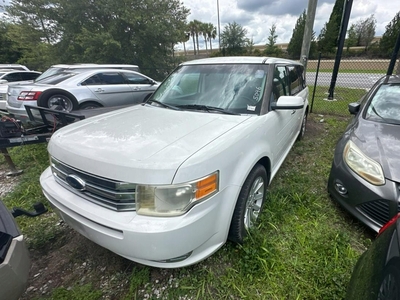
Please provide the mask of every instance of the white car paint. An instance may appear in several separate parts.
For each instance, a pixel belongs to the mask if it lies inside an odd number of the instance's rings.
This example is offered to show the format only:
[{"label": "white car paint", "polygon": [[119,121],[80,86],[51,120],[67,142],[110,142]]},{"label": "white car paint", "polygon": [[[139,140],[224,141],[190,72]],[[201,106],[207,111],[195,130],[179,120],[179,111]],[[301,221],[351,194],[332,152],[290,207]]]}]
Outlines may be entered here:
[{"label": "white car paint", "polygon": [[[181,267],[196,263],[206,258],[216,251],[226,242],[234,209],[242,186],[254,166],[263,158],[270,161],[269,180],[273,179],[299,134],[303,117],[307,109],[308,88],[304,89],[295,96],[284,96],[278,99],[276,106],[287,109],[269,110],[262,114],[251,113],[232,115],[192,110],[176,110],[150,105],[140,105],[109,113],[75,123],[56,132],[51,138],[48,149],[49,153],[54,159],[79,172],[119,182],[146,185],[174,186],[195,181],[217,171],[219,175],[219,185],[217,193],[193,206],[183,215],[164,217],[139,215],[135,210],[117,211],[89,199],[79,191],[55,179],[50,167],[42,174],[40,181],[44,194],[57,212],[71,227],[98,244],[128,259],[151,266],[167,268]],[[229,63],[262,64],[286,64],[295,62],[283,60],[256,58],[220,58],[212,60],[202,60],[188,63],[184,65]],[[262,101],[268,101],[269,96],[265,94]]]}]

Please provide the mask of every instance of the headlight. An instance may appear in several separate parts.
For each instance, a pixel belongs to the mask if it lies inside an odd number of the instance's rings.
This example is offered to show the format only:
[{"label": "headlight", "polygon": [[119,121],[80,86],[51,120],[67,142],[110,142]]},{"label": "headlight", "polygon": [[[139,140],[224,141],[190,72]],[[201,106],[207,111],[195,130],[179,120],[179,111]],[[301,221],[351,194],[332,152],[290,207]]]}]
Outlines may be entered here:
[{"label": "headlight", "polygon": [[156,186],[137,185],[136,190],[136,211],[138,215],[159,216],[177,216],[185,213],[194,205],[210,197],[218,192],[219,184],[219,173],[217,172],[193,182],[176,185]]},{"label": "headlight", "polygon": [[372,184],[377,185],[381,185],[385,184],[385,180],[383,171],[381,165],[377,162],[367,156],[351,141],[346,144],[343,154],[344,160],[351,169],[363,178]]}]

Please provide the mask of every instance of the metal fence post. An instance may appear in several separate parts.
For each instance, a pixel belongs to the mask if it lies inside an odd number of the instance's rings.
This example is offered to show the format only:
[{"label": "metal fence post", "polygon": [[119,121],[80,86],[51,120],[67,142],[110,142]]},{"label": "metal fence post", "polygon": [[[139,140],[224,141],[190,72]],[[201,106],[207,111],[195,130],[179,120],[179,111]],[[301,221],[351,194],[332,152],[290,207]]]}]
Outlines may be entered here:
[{"label": "metal fence post", "polygon": [[317,67],[316,73],[314,86],[312,98],[311,102],[310,113],[312,113],[314,101],[317,85],[317,81],[320,67],[321,56],[321,52],[319,52]]},{"label": "metal fence post", "polygon": [[392,75],[395,64],[400,48],[400,32],[399,32],[395,46],[393,50],[393,51],[390,63],[388,68],[386,76],[387,75]]}]

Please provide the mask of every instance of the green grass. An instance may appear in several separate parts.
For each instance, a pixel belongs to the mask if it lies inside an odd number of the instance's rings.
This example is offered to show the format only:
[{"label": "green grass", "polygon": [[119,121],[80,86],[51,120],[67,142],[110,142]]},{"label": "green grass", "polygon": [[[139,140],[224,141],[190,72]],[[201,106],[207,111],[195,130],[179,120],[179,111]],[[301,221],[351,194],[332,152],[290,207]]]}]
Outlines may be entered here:
[{"label": "green grass", "polygon": [[[39,176],[49,164],[48,153],[47,155],[46,145],[42,144],[40,145],[25,145],[18,147],[12,148],[8,150],[12,158],[18,169],[22,169],[24,172],[19,178],[20,182],[13,192],[9,194],[2,200],[9,209],[16,207],[20,207],[27,210],[33,210],[32,205],[37,202],[43,202],[47,204],[46,200],[42,193],[39,182]],[[23,216],[17,218],[18,224],[27,238],[26,239],[30,248],[37,249],[48,246],[49,242],[53,241],[61,231],[60,227],[55,225],[59,222],[58,217],[51,211],[38,218],[31,218]],[[0,164],[5,165],[4,157],[0,154]]]},{"label": "green grass", "polygon": [[[265,207],[258,228],[252,231],[242,247],[229,242],[208,259],[196,265],[179,269],[158,269],[137,265],[119,257],[84,239],[79,241],[70,258],[72,266],[91,259],[92,267],[85,272],[86,282],[79,282],[79,273],[69,276],[75,280],[50,291],[50,295],[40,297],[54,299],[99,299],[111,294],[113,299],[343,299],[352,269],[358,257],[370,243],[370,237],[361,226],[356,223],[332,202],[325,189],[336,141],[347,125],[348,117],[328,116],[321,117],[317,114],[311,114],[305,139],[295,145],[270,186]],[[46,201],[42,195],[38,181],[40,173],[49,165],[45,145],[15,147],[10,152],[17,166],[25,170],[19,186],[4,199],[7,206],[21,206],[28,209],[35,201]],[[52,212],[42,217],[31,219],[23,217],[17,219],[22,232],[27,236],[31,250],[45,253],[70,242],[65,236],[65,229],[60,229],[57,218]],[[5,164],[4,159],[0,157],[0,164]],[[111,278],[105,286],[105,278]],[[69,272],[76,272],[74,266]]]},{"label": "green grass", "polygon": [[310,108],[312,104],[312,113],[325,114],[348,115],[348,103],[356,102],[367,93],[365,89],[336,87],[334,91],[334,101],[327,100],[328,96],[329,87],[317,86],[316,88],[313,105],[312,102],[311,104],[314,88],[313,86],[309,86],[309,98]]}]

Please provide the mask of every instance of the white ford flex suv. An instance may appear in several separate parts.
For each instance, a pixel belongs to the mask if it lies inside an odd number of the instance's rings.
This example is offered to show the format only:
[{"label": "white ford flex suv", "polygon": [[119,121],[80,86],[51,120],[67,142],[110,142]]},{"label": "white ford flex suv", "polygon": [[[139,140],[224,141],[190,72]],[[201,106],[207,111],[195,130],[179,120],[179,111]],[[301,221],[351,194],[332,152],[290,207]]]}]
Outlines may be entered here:
[{"label": "white ford flex suv", "polygon": [[304,136],[308,106],[308,89],[305,83],[303,66],[297,62],[283,59],[254,57],[224,57],[197,60],[184,63],[168,76],[146,103],[80,121],[55,132],[47,145],[52,165],[41,175],[40,182],[44,193],[54,209],[67,224],[92,241],[122,256],[145,265],[166,268],[182,267],[201,261],[217,251],[228,239],[241,243],[247,232],[257,221],[265,202],[266,190],[296,140]]}]

